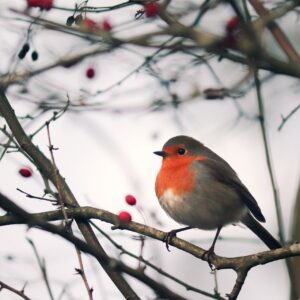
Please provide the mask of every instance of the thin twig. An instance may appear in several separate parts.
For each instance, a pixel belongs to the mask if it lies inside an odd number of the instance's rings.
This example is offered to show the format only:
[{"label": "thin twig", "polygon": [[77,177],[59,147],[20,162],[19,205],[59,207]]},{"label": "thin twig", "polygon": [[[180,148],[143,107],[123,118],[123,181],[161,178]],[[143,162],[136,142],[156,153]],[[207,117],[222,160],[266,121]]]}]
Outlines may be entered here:
[{"label": "thin twig", "polygon": [[[4,149],[0,156],[0,161],[1,161],[5,154],[11,146],[10,144],[12,143],[14,138],[13,138],[12,134],[8,139],[5,145],[1,145],[5,148]],[[2,131],[2,128],[1,130],[2,132],[5,131],[5,126]],[[16,148],[18,149],[17,146]]]},{"label": "thin twig", "polygon": [[89,286],[89,284],[86,276],[82,259],[82,255],[80,250],[75,246],[76,251],[79,263],[79,269],[77,268],[75,269],[77,272],[81,277],[84,283],[86,289],[88,293],[89,299],[92,300],[93,300],[93,288]]},{"label": "thin twig", "polygon": [[32,138],[44,128],[48,125],[46,124],[50,124],[50,122],[58,120],[67,110],[69,108],[70,102],[69,96],[67,96],[67,101],[65,106],[59,111],[58,112],[54,111],[52,117],[48,120],[41,126],[37,129],[31,134],[30,133],[29,137]]},{"label": "thin twig", "polygon": [[[106,233],[98,226],[92,221],[90,221],[90,224],[95,228],[111,243],[119,250],[121,251],[121,254],[125,254],[138,260],[142,262],[147,266],[153,269],[159,273],[179,284],[186,288],[189,291],[193,291],[197,293],[201,294],[214,299],[223,299],[222,297],[217,294],[215,295],[204,291],[190,285],[184,282],[170,274],[164,271],[148,261],[141,256],[138,256],[127,250],[119,244],[114,241],[109,234]],[[141,267],[138,268],[141,269]]]},{"label": "thin twig", "polygon": [[[51,157],[52,163],[53,164],[56,178],[56,184],[58,191],[58,198],[60,205],[61,210],[64,217],[64,220],[65,226],[70,233],[73,233],[72,228],[72,227],[68,225],[68,218],[64,203],[63,203],[61,190],[62,188],[60,184],[59,179],[56,175],[60,172],[59,171],[56,164],[53,151],[57,150],[53,145],[51,140],[50,129],[50,122],[48,121],[47,120],[46,124],[48,140],[48,145]],[[75,244],[75,248],[79,263],[79,269],[76,268],[76,269],[78,273],[81,277],[84,283],[84,285],[88,293],[89,299],[93,300],[93,289],[89,286],[87,278],[85,272],[82,260],[82,256],[80,251]],[[64,110],[63,109],[62,114],[66,111]]]},{"label": "thin twig", "polygon": [[22,290],[18,290],[6,284],[2,281],[0,281],[0,292],[2,288],[3,289],[6,289],[12,292],[17,295],[26,300],[31,300],[30,298],[26,296],[24,292],[24,287]]},{"label": "thin twig", "polygon": [[31,239],[27,238],[28,243],[30,244],[33,250],[38,262],[39,267],[41,271],[44,282],[45,282],[48,293],[51,300],[54,300],[53,292],[52,291],[50,285],[46,268],[45,260],[40,258],[40,256],[34,243]]},{"label": "thin twig", "polygon": [[66,227],[67,225],[67,223],[68,217],[65,210],[65,206],[61,195],[62,195],[61,191],[62,187],[61,187],[59,179],[57,175],[58,175],[59,171],[56,165],[56,164],[53,152],[55,150],[57,150],[58,149],[54,147],[51,141],[50,128],[50,122],[48,121],[47,120],[46,124],[48,140],[48,147],[50,152],[53,168],[54,166],[54,170],[56,185],[58,192],[58,201],[60,205],[60,208],[64,216],[65,222]]},{"label": "thin twig", "polygon": [[280,131],[288,120],[289,120],[289,118],[293,116],[298,110],[299,108],[300,110],[300,104],[298,105],[288,113],[288,114],[285,118],[282,114],[281,116],[282,120],[280,125],[278,126],[277,130]]},{"label": "thin twig", "polygon": [[261,87],[259,78],[258,71],[254,71],[254,78],[257,97],[258,106],[259,110],[259,122],[263,140],[266,161],[269,175],[271,182],[277,218],[279,230],[279,237],[282,244],[284,245],[286,241],[284,231],[284,225],[281,205],[279,197],[277,184],[275,178],[271,157],[271,153],[267,135],[267,130],[265,124],[265,114],[263,101],[261,91]]},{"label": "thin twig", "polygon": [[[261,92],[261,86],[258,72],[257,70],[254,74],[255,87],[256,87],[257,100],[259,109],[259,121],[262,134],[266,160],[267,166],[272,187],[277,219],[279,231],[279,237],[283,246],[286,241],[284,231],[284,225],[283,221],[282,210],[279,196],[273,168],[271,160],[271,153],[267,136],[267,132],[265,124],[265,116],[263,100]],[[286,260],[286,264],[290,281],[293,282],[293,275],[292,268],[290,260]],[[293,286],[290,287],[294,290],[296,288]]]},{"label": "thin twig", "polygon": [[[2,129],[0,126],[0,131],[15,145],[16,149],[22,153],[30,162],[34,164],[34,162],[32,158],[20,147],[16,140],[13,136],[13,135],[7,132],[6,127],[5,125]],[[0,160],[2,159],[5,154],[5,152],[4,151],[1,155]],[[6,152],[7,154],[7,151]]]},{"label": "thin twig", "polygon": [[42,197],[35,196],[24,191],[19,188],[16,189],[16,190],[26,195],[27,198],[29,198],[41,200],[50,202],[54,204],[57,204],[57,200],[53,199],[46,198]]},{"label": "thin twig", "polygon": [[73,12],[74,10],[80,13],[100,13],[115,10],[126,7],[131,5],[135,5],[137,3],[133,2],[135,1],[129,0],[128,1],[118,4],[110,6],[95,7],[89,6],[83,6],[79,8],[72,8],[60,7],[56,6],[52,8],[54,8],[57,10],[68,11]]}]

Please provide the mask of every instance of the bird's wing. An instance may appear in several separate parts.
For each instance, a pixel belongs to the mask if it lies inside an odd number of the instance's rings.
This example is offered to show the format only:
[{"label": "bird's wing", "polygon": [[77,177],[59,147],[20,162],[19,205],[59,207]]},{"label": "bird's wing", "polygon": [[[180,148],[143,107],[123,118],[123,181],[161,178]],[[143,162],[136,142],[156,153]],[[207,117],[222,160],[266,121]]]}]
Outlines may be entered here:
[{"label": "bird's wing", "polygon": [[203,160],[199,160],[199,163],[206,167],[212,177],[216,180],[224,184],[229,186],[234,189],[251,212],[256,219],[262,222],[265,222],[265,219],[256,201],[249,191],[245,185],[241,182],[236,173],[227,162],[218,156],[214,152],[214,155],[219,159],[211,159],[207,158]]}]

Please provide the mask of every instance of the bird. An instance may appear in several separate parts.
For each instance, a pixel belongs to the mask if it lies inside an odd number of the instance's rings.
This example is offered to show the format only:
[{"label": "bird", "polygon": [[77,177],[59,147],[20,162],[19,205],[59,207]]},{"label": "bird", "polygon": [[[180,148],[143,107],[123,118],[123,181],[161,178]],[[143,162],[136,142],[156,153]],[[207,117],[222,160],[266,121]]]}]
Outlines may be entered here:
[{"label": "bird", "polygon": [[216,242],[222,228],[227,225],[241,222],[245,225],[252,231],[265,243],[268,248],[273,249],[281,248],[281,244],[259,223],[266,221],[257,202],[244,184],[242,183],[237,174],[229,164],[222,158],[199,141],[191,137],[183,135],[179,135],[171,138],[164,145],[161,151],[155,151],[154,154],[162,157],[162,164],[156,178],[155,185],[155,190],[159,203],[168,215],[178,223],[188,226],[181,228],[172,230],[166,234],[165,238],[166,246],[169,251],[169,244],[171,240],[178,232],[194,228],[205,230],[217,230],[211,246],[206,253],[210,256],[214,251]]}]

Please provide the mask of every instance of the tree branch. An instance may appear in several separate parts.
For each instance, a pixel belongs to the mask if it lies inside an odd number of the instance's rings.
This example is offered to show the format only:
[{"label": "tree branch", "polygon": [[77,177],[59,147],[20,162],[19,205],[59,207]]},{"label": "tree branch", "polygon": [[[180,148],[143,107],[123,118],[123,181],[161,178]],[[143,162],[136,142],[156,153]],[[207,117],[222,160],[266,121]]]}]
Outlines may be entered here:
[{"label": "tree branch", "polygon": [[24,288],[21,290],[20,291],[6,284],[2,281],[0,281],[0,292],[2,288],[3,289],[6,289],[12,292],[17,295],[26,300],[32,300],[24,294]]},{"label": "tree branch", "polygon": [[[210,257],[210,262],[218,269],[232,269],[236,271],[243,267],[253,267],[286,258],[300,255],[300,244],[296,243],[279,249],[266,251],[255,254],[232,258],[222,257],[215,254]],[[155,228],[135,222],[125,223],[120,224],[117,215],[101,209],[85,206],[86,207],[70,208],[66,210],[69,219],[75,218],[83,220],[97,219],[113,225],[112,230],[127,230],[144,235],[151,238],[164,242],[164,238],[166,233]],[[192,255],[205,261],[207,261],[207,256],[203,255],[207,252],[203,249],[179,238],[175,237],[171,239],[170,244],[171,245]],[[61,211],[56,210],[52,211],[28,214],[31,216],[45,222],[63,220],[63,216]],[[27,224],[16,216],[8,214],[0,217],[0,226],[19,224]]]},{"label": "tree branch", "polygon": [[[0,86],[0,112],[5,119],[19,145],[33,160],[36,165],[43,175],[51,181],[61,193],[62,201],[67,205],[74,207],[78,207],[79,205],[72,192],[62,176],[58,173],[49,160],[32,142],[28,137],[21,126],[5,94],[3,86]],[[126,299],[140,299],[122,276],[112,270],[106,265],[102,265],[108,275]],[[87,222],[75,219],[76,222],[82,234],[89,245],[99,248],[103,256],[107,255],[97,239],[91,227]],[[102,264],[101,259],[98,263]]]},{"label": "tree branch", "polygon": [[[299,55],[294,48],[284,33],[274,20],[271,22],[267,23],[267,26],[281,48],[285,53],[289,59],[291,63],[296,63],[299,67],[300,65],[300,59]],[[249,0],[249,1],[259,16],[263,18],[263,17],[268,16],[268,12],[267,10],[259,0]]]},{"label": "tree branch", "polygon": [[[165,286],[154,280],[139,269],[134,269],[115,259],[110,257],[105,253],[96,245],[89,243],[89,244],[74,236],[71,232],[67,231],[64,227],[58,226],[45,222],[40,216],[36,215],[30,214],[2,194],[0,192],[0,207],[9,213],[14,215],[20,222],[26,224],[31,227],[35,227],[58,235],[70,242],[83,252],[90,254],[96,258],[103,266],[108,267],[110,271],[119,272],[123,272],[141,281],[152,288],[157,294],[163,298],[175,300],[185,300],[187,299],[173,292]],[[61,211],[58,211],[61,215],[63,219],[63,216]],[[126,298],[130,300],[134,298]]]},{"label": "tree branch", "polygon": [[[219,270],[224,269],[233,269],[237,274],[237,280],[234,288],[231,294],[233,298],[238,295],[245,279],[241,280],[251,268],[278,260],[296,256],[300,256],[300,244],[297,243],[275,250],[266,251],[255,254],[238,257],[229,258],[216,255],[211,255],[209,259],[212,264]],[[91,207],[79,207],[77,208],[70,208],[66,210],[68,218],[75,218],[83,220],[96,219],[112,224],[114,229],[124,229],[144,235],[164,242],[164,238],[166,233],[149,226],[144,225],[134,222],[120,225],[116,215],[104,210]],[[91,248],[84,250],[76,244],[78,239],[75,240],[69,236],[62,235],[60,231],[59,232],[53,231],[55,229],[40,226],[40,223],[45,224],[45,222],[52,221],[63,220],[63,213],[57,210],[40,213],[26,214],[26,218],[20,218],[18,214],[10,214],[0,217],[0,226],[16,224],[27,224],[30,226],[37,226],[49,231],[60,235],[76,245],[83,251],[95,255],[94,252],[89,252]],[[198,258],[207,261],[206,251],[203,249],[181,239],[175,237],[170,241],[170,245],[189,253]],[[2,196],[0,193],[0,207],[2,204]],[[138,276],[130,271],[129,275]],[[153,287],[155,285],[150,279],[150,283]],[[97,252],[96,258],[99,258],[99,252]],[[48,227],[53,225],[46,223]],[[141,281],[146,282],[139,277],[138,277]]]}]

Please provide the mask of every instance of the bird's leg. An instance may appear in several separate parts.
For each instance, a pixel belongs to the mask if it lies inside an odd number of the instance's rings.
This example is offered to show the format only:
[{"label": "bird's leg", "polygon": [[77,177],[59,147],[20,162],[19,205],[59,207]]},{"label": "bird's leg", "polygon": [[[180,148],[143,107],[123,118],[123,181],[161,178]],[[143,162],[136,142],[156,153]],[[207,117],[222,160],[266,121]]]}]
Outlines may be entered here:
[{"label": "bird's leg", "polygon": [[183,231],[190,229],[192,229],[192,227],[190,226],[186,226],[188,227],[184,227],[179,229],[171,230],[170,232],[166,233],[166,234],[163,240],[165,242],[167,250],[170,251],[169,248],[169,244],[171,240],[174,236],[176,236],[177,233]]},{"label": "bird's leg", "polygon": [[217,228],[217,231],[212,244],[210,248],[206,251],[204,253],[202,256],[202,258],[206,256],[207,256],[207,260],[210,267],[213,272],[213,267],[210,261],[210,256],[215,253],[214,252],[215,245],[219,235],[222,228],[222,226],[221,226]]}]

